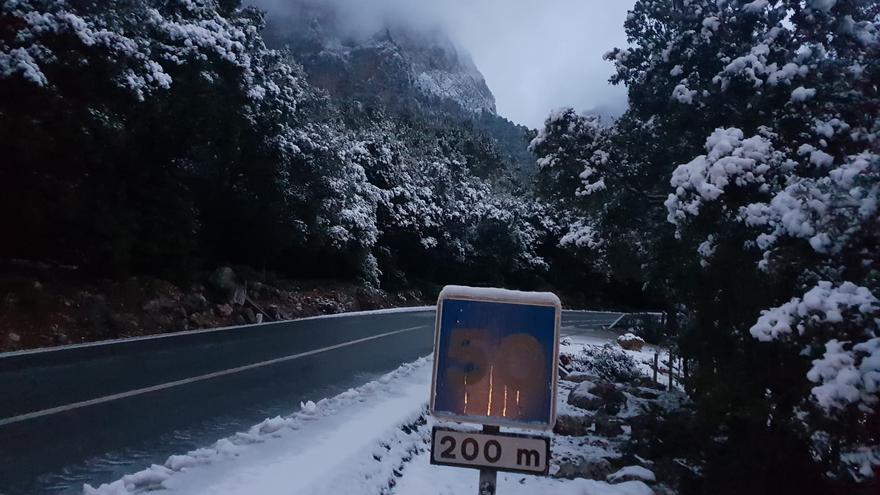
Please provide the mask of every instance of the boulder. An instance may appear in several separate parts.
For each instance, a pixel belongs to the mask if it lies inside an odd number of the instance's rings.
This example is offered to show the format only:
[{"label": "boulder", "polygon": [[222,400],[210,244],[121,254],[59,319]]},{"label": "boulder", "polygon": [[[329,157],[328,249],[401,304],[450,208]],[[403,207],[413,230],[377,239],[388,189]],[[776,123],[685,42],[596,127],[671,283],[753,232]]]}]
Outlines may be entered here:
[{"label": "boulder", "polygon": [[656,382],[652,378],[645,376],[639,376],[634,380],[634,384],[640,387],[649,388],[662,391],[667,389],[666,385]]},{"label": "boulder", "polygon": [[231,292],[230,301],[234,306],[241,306],[245,304],[246,300],[246,293],[244,289],[240,287],[237,287]]},{"label": "boulder", "polygon": [[595,381],[599,378],[592,374],[584,372],[576,371],[568,374],[565,378],[566,382],[567,381],[578,383],[588,381]]},{"label": "boulder", "polygon": [[132,335],[138,333],[140,329],[138,318],[134,315],[130,314],[110,313],[108,321],[109,325],[120,334],[125,335]]},{"label": "boulder", "polygon": [[655,400],[659,398],[662,392],[658,390],[653,388],[637,387],[631,387],[627,389],[627,392],[636,397],[649,400]]},{"label": "boulder", "polygon": [[612,415],[617,414],[626,403],[626,396],[615,384],[609,383],[601,383],[593,387],[590,392],[601,399],[601,410],[606,413]]},{"label": "boulder", "polygon": [[583,436],[587,435],[589,429],[592,425],[592,419],[590,416],[582,415],[569,415],[566,414],[558,416],[553,430],[555,434],[566,436]]},{"label": "boulder", "polygon": [[573,406],[588,410],[596,410],[603,405],[602,399],[591,392],[595,388],[595,384],[590,381],[586,380],[581,382],[578,386],[571,390],[568,397],[567,402]]},{"label": "boulder", "polygon": [[640,351],[646,342],[642,338],[635,335],[631,333],[627,333],[622,335],[617,338],[617,343],[624,349],[634,351]]},{"label": "boulder", "polygon": [[189,322],[193,327],[200,328],[209,328],[215,326],[214,321],[210,312],[203,312],[199,313],[195,313],[189,316]]},{"label": "boulder", "polygon": [[605,480],[611,472],[612,468],[610,462],[604,458],[579,458],[581,459],[568,460],[562,461],[559,465],[559,469],[554,476],[561,478],[569,479],[582,478],[596,480]]},{"label": "boulder", "polygon": [[216,269],[211,275],[208,280],[208,284],[215,289],[223,292],[230,293],[239,287],[235,273],[230,267],[224,266]]},{"label": "boulder", "polygon": [[215,309],[215,314],[222,317],[228,317],[232,315],[233,311],[233,307],[228,304],[224,303],[216,306]]},{"label": "boulder", "polygon": [[159,297],[148,301],[142,308],[144,311],[151,312],[164,312],[169,311],[175,309],[178,305],[176,301],[170,298],[166,297]]},{"label": "boulder", "polygon": [[209,305],[207,299],[201,294],[187,294],[182,301],[182,305],[188,314],[200,313],[208,309]]},{"label": "boulder", "polygon": [[253,324],[257,322],[256,314],[254,312],[251,308],[248,307],[241,310],[241,315],[246,323]]},{"label": "boulder", "polygon": [[624,423],[623,420],[613,416],[600,415],[595,418],[595,434],[600,436],[609,437],[614,437],[624,433],[623,427]]}]

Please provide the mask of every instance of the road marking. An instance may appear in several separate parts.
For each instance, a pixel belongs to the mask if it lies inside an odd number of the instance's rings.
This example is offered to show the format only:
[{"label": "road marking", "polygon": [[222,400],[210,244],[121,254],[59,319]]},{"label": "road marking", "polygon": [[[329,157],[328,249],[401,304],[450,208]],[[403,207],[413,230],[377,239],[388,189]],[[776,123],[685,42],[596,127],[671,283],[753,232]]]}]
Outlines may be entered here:
[{"label": "road marking", "polygon": [[623,313],[612,323],[608,326],[608,329],[610,329],[614,327],[623,317],[627,315],[626,313]]},{"label": "road marking", "polygon": [[357,344],[419,329],[432,328],[432,325],[420,325],[399,330],[383,333],[330,346],[268,360],[179,380],[105,396],[97,398],[18,415],[13,417],[0,419],[0,426],[12,424],[94,405],[100,404],[193,383],[293,360]]}]

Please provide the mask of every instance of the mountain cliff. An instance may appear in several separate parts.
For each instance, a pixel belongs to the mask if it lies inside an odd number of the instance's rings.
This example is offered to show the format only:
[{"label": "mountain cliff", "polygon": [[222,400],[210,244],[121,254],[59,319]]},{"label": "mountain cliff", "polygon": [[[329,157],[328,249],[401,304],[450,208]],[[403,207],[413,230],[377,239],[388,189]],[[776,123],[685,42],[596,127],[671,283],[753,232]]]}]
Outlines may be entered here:
[{"label": "mountain cliff", "polygon": [[363,103],[378,102],[393,110],[450,111],[460,110],[469,113],[496,113],[495,100],[482,75],[467,52],[456,45],[439,29],[417,29],[389,21],[372,28],[354,28],[331,4],[293,3],[285,15],[269,15],[265,38],[274,46],[288,48],[307,73],[310,82],[338,98],[354,99]]}]

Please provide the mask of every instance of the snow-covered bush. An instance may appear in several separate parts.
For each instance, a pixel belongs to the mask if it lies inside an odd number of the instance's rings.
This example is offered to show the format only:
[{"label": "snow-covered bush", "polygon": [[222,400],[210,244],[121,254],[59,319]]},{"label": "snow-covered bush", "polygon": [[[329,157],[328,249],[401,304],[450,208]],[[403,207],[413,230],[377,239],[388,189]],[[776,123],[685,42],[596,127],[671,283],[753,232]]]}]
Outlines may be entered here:
[{"label": "snow-covered bush", "polygon": [[580,355],[575,356],[575,362],[574,369],[592,373],[604,380],[612,382],[630,382],[641,375],[636,360],[618,347],[607,344],[603,346],[586,346]]}]

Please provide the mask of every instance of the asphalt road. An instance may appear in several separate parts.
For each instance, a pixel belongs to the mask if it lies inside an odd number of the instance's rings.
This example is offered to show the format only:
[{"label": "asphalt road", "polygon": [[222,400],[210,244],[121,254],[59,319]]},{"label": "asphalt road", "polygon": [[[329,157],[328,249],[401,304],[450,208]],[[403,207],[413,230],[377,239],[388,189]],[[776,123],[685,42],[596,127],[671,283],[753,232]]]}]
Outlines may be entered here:
[{"label": "asphalt road", "polygon": [[[386,313],[300,320],[64,347],[40,351],[0,354],[0,495],[43,493],[79,493],[86,482],[95,486],[154,463],[162,464],[169,455],[208,445],[271,416],[290,414],[302,401],[334,395],[432,352],[434,310],[414,312]],[[597,333],[620,318],[620,313],[563,312],[563,334]]]}]

